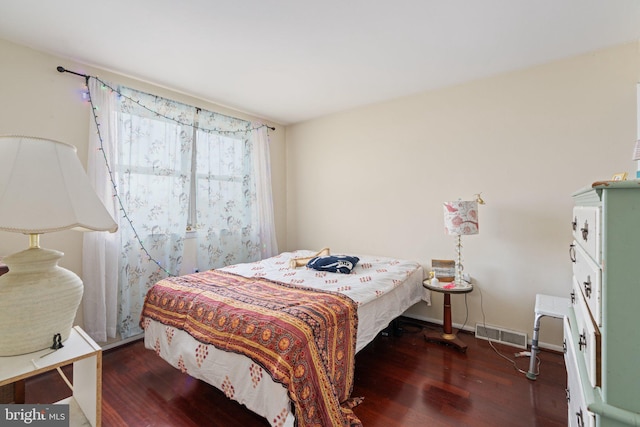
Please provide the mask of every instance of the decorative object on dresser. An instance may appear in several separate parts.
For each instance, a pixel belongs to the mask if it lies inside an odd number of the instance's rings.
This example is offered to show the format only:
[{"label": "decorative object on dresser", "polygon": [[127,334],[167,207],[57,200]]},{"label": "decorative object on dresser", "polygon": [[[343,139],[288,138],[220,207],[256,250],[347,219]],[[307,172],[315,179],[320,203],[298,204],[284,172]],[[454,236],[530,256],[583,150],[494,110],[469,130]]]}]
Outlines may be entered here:
[{"label": "decorative object on dresser", "polygon": [[627,179],[628,173],[626,172],[620,172],[622,173],[617,173],[612,176],[611,180],[614,181],[623,181]]},{"label": "decorative object on dresser", "polygon": [[456,251],[457,257],[455,267],[455,282],[456,286],[463,286],[466,284],[463,279],[462,275],[463,270],[461,248],[461,235],[471,235],[479,233],[478,212],[478,203],[485,204],[478,193],[475,200],[469,201],[456,200],[456,201],[444,202],[443,206],[445,227],[445,233],[457,236]]},{"label": "decorative object on dresser", "polygon": [[64,253],[39,247],[39,234],[72,229],[83,231],[116,231],[116,224],[96,195],[76,154],[76,148],[68,144],[46,139],[22,136],[0,136],[0,230],[28,234],[30,245],[26,250],[4,257],[2,261],[8,265],[9,272],[0,277],[0,356],[10,356],[33,352],[68,339],[83,292],[82,282],[76,274],[57,265]]},{"label": "decorative object on dresser", "polygon": [[640,180],[597,182],[572,194],[574,202],[572,225],[574,242],[570,245],[570,257],[573,264],[573,285],[571,295],[571,305],[564,323],[564,341],[567,376],[568,421],[570,425],[591,426],[607,426],[640,425],[640,371],[637,360],[640,338],[640,330],[633,320],[640,300],[640,228],[638,224],[640,216]]}]

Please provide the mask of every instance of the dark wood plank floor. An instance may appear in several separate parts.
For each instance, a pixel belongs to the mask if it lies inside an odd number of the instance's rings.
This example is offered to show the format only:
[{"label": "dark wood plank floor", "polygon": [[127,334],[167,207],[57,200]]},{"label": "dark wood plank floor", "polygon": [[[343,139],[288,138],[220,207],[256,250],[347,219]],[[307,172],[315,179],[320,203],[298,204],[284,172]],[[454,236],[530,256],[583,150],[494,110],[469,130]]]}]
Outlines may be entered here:
[{"label": "dark wood plank floor", "polygon": [[[363,396],[366,400],[353,410],[366,427],[411,426],[567,426],[566,379],[562,354],[544,351],[540,354],[540,375],[536,381],[529,380],[508,361],[498,356],[486,341],[475,339],[472,334],[462,333],[461,338],[469,345],[466,355],[444,345],[425,342],[418,326],[404,324],[404,334],[400,337],[378,337],[356,356],[356,375],[353,396]],[[243,406],[226,398],[223,393],[200,381],[193,379],[173,368],[138,341],[103,353],[103,426],[221,426],[255,427],[269,426],[266,420],[252,413]],[[56,373],[48,373],[26,381],[27,403],[46,403],[67,397],[66,386]],[[510,358],[521,349],[496,344],[497,349]],[[526,372],[529,358],[517,358],[517,366]]]}]

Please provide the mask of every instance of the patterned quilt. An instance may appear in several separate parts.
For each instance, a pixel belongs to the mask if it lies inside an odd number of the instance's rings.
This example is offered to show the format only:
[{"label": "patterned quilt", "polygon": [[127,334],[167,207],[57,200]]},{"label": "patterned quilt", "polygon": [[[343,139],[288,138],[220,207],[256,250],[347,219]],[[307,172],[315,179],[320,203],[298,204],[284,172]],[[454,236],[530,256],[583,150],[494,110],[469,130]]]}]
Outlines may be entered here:
[{"label": "patterned quilt", "polygon": [[295,410],[298,426],[357,426],[362,425],[350,409],[353,404],[349,399],[353,384],[355,348],[357,328],[357,305],[349,298],[341,294],[274,282],[258,277],[247,278],[217,269],[185,276],[167,278],[157,283],[147,294],[142,316],[185,331],[198,340],[224,350],[243,354],[262,366],[276,382],[282,383],[287,389]]}]

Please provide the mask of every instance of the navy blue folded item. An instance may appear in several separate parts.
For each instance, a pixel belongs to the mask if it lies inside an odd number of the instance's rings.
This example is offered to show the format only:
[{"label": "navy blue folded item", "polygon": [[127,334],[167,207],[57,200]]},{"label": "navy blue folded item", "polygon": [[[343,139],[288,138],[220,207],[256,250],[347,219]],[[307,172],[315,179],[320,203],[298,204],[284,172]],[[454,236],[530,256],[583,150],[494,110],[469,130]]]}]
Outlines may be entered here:
[{"label": "navy blue folded item", "polygon": [[340,255],[330,255],[328,256],[320,256],[312,258],[307,264],[307,267],[313,269],[321,271],[335,272],[345,274],[350,274],[352,270],[356,265],[360,258],[354,256]]}]

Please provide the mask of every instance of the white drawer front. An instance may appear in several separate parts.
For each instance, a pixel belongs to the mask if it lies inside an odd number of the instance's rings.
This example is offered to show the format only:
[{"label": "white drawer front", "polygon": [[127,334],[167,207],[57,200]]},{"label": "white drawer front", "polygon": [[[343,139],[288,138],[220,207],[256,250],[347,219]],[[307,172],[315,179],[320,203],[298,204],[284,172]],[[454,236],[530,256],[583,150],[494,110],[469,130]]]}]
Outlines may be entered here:
[{"label": "white drawer front", "polygon": [[602,327],[601,300],[602,291],[601,280],[602,275],[600,267],[588,256],[582,247],[574,242],[575,254],[575,260],[573,263],[573,273],[593,318],[598,327]]},{"label": "white drawer front", "polygon": [[565,316],[564,323],[565,351],[564,358],[567,371],[568,426],[595,426],[595,415],[587,411],[587,406],[582,384],[577,367],[576,350],[573,344],[571,332],[568,318]]},{"label": "white drawer front", "polygon": [[587,370],[590,382],[593,387],[600,386],[600,332],[596,327],[589,313],[587,305],[577,282],[574,276],[574,293],[575,297],[572,302],[577,323],[574,330],[576,332],[573,344],[576,349],[577,357],[583,359]]},{"label": "white drawer front", "polygon": [[597,263],[601,264],[601,244],[600,207],[590,207],[576,206],[573,210],[574,217],[572,222],[574,238]]}]

